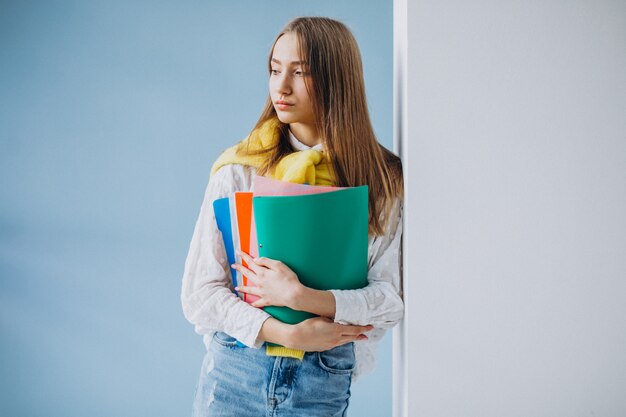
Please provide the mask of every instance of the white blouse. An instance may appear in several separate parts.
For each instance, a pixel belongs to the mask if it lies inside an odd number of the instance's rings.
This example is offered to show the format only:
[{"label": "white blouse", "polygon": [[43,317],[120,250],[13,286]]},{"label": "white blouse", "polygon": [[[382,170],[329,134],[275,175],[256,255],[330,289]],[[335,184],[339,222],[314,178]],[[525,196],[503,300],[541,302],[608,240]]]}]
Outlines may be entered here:
[{"label": "white blouse", "polygon": [[[235,295],[223,241],[215,220],[212,201],[227,196],[236,191],[248,191],[252,189],[256,168],[237,164],[228,164],[219,169],[209,180],[191,241],[185,264],[182,282],[181,299],[184,314],[187,320],[193,324],[197,333],[202,335],[207,350],[215,331],[223,331],[251,348],[260,348],[264,342],[257,337],[263,322],[271,316],[260,308],[253,307]],[[377,362],[377,345],[389,328],[393,327],[402,319],[404,311],[400,278],[401,258],[402,207],[399,198],[395,203],[384,236],[369,237],[368,256],[368,285],[362,289],[350,290],[330,290],[336,301],[336,312],[334,321],[342,324],[373,325],[374,329],[366,333],[369,339],[354,342],[356,363],[352,378],[355,380],[374,369]],[[291,143],[295,150],[311,149],[290,134]],[[312,148],[322,150],[322,144]]]}]

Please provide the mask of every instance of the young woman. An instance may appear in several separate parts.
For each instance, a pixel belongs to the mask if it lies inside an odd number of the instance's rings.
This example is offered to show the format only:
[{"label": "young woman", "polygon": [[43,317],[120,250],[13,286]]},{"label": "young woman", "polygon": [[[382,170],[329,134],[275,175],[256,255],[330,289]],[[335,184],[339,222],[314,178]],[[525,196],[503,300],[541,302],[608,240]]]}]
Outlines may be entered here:
[{"label": "young woman", "polygon": [[[269,97],[258,123],[246,139],[223,153],[214,164],[185,264],[181,299],[185,316],[203,336],[207,350],[195,396],[194,416],[255,416],[270,415],[343,416],[348,406],[351,381],[375,368],[377,343],[403,316],[400,276],[400,245],[402,229],[402,172],[400,160],[377,142],[368,114],[360,54],[355,40],[348,28],[340,22],[327,18],[309,17],[292,20],[277,37],[269,56]],[[212,201],[238,191],[250,191],[255,174],[287,181],[320,185],[369,186],[369,236],[368,286],[362,289],[319,291],[303,286],[294,272],[278,260],[262,258],[253,259],[245,253],[239,253],[249,267],[233,266],[255,283],[255,287],[238,287],[238,291],[259,296],[255,303],[249,304],[235,296],[223,243],[213,214]],[[293,326],[273,318],[261,308],[268,305],[289,307],[319,315]],[[302,358],[267,355],[266,341],[306,352]]]}]

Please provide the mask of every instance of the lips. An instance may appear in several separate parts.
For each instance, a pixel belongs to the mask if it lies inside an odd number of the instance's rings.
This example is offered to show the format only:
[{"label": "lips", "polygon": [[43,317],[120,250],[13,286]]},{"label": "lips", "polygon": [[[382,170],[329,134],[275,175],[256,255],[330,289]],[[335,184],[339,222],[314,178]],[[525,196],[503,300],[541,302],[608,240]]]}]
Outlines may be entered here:
[{"label": "lips", "polygon": [[275,103],[276,107],[280,110],[286,110],[292,107],[293,105],[294,104],[284,101],[278,101]]}]

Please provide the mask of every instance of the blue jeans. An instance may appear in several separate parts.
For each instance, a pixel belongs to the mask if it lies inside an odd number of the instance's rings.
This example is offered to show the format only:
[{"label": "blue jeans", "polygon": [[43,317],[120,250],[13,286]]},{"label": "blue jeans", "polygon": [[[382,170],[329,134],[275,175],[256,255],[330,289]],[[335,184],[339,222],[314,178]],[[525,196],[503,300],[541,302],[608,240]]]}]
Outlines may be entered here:
[{"label": "blue jeans", "polygon": [[349,403],[352,374],[355,365],[354,346],[352,342],[324,352],[306,352],[302,361],[294,358],[267,356],[265,345],[258,349],[237,346],[237,340],[222,332],[216,332],[204,358],[193,404],[193,417],[215,416],[246,417],[302,416],[313,417],[345,416]]}]

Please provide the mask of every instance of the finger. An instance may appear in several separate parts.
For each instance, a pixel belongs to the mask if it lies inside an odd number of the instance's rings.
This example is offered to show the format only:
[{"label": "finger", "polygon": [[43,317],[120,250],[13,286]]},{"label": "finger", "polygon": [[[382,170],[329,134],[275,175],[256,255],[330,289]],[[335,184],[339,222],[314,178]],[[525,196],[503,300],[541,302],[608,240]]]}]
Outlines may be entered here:
[{"label": "finger", "polygon": [[261,308],[270,305],[261,299],[256,301],[250,304],[254,307],[256,307]]},{"label": "finger", "polygon": [[356,336],[345,337],[341,339],[338,346],[343,345],[347,343],[353,342],[355,341],[366,340],[369,338],[365,335],[354,335]]},{"label": "finger", "polygon": [[259,257],[253,260],[258,265],[264,266],[264,267],[272,269],[276,269],[282,265],[282,262],[268,258],[264,257]]},{"label": "finger", "polygon": [[235,287],[235,290],[239,292],[242,292],[248,294],[260,296],[260,294],[257,287],[245,286],[237,286],[239,287]]},{"label": "finger", "polygon": [[342,329],[342,335],[351,336],[353,336],[361,334],[373,330],[373,326],[371,325],[366,326],[350,325],[345,325]]},{"label": "finger", "polygon": [[374,329],[374,326],[370,325],[365,325],[367,326],[353,326],[355,330],[355,331],[359,331],[361,333],[368,332]]},{"label": "finger", "polygon": [[261,267],[256,263],[254,258],[253,258],[248,254],[240,250],[237,250],[237,252],[242,258],[246,263],[250,269],[257,273],[261,270]]},{"label": "finger", "polygon": [[258,279],[255,273],[251,270],[244,266],[240,264],[232,264],[231,267],[242,273],[245,277],[249,279],[256,284],[258,281]]}]

